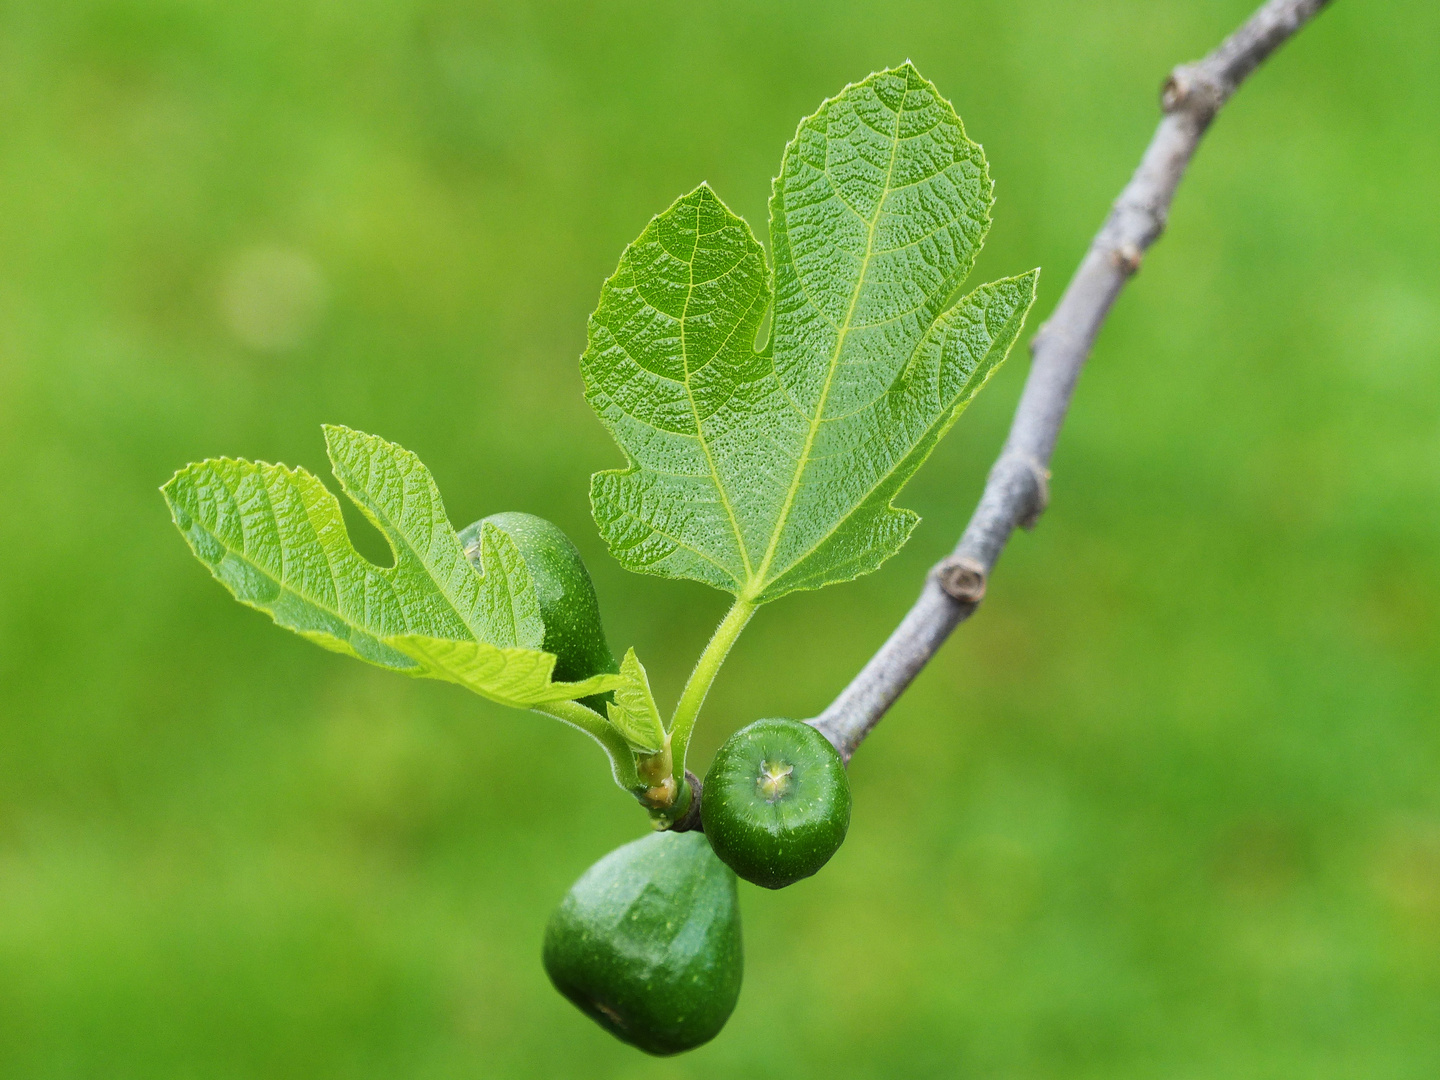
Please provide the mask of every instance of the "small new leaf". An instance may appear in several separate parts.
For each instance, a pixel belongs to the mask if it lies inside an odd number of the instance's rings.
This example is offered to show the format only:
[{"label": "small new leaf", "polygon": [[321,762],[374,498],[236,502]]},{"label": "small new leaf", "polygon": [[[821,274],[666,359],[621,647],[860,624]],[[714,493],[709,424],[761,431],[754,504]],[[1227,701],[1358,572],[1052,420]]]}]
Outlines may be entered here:
[{"label": "small new leaf", "polygon": [[[869,573],[903,545],[919,518],[892,501],[1013,346],[1034,297],[1037,272],[993,282],[951,302],[974,263],[989,225],[992,190],[983,151],[967,138],[953,107],[908,63],[850,86],[803,121],[786,151],[770,200],[773,273],[749,227],[704,184],[653,219],[603,287],[582,361],[587,398],[630,460],[627,469],[597,473],[592,480],[593,517],[616,559],[634,571],[700,580],[755,604]],[[753,344],[773,294],[772,334],[763,350]]]},{"label": "small new leaf", "polygon": [[395,560],[391,567],[376,567],[357,553],[349,540],[337,498],[310,472],[281,465],[230,459],[212,459],[184,467],[162,488],[176,524],[199,559],[240,602],[269,613],[275,622],[326,648],[411,675],[452,681],[496,702],[522,708],[583,697],[615,688],[625,681],[610,674],[572,684],[551,681],[555,657],[539,648],[545,632],[530,574],[509,536],[489,525],[481,538],[482,571],[469,562],[447,517],[433,477],[414,454],[393,443],[340,426],[324,428],[332,468],[345,493],[387,539]]},{"label": "small new leaf", "polygon": [[665,746],[665,730],[649,684],[647,672],[631,647],[627,652],[621,664],[620,675],[627,681],[615,690],[613,702],[606,705],[610,721],[632,748],[643,753],[659,753]]}]

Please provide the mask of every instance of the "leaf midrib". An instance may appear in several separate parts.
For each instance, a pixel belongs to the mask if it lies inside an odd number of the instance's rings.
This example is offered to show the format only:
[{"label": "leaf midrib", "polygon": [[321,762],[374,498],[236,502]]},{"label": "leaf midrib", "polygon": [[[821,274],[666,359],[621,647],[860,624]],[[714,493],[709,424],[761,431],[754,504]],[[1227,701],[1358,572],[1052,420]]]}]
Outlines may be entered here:
[{"label": "leaf midrib", "polygon": [[[706,438],[691,385],[692,372],[690,367],[687,319],[695,287],[695,262],[700,242],[700,208],[696,206],[696,234],[695,247],[687,264],[689,282],[680,322],[682,347],[686,373],[684,384],[695,425],[696,435],[735,538],[747,581],[754,577],[743,534]],[[745,318],[743,313],[720,346],[722,351]],[[736,266],[744,260],[742,255]],[[696,372],[703,369],[703,364]]]},{"label": "leaf midrib", "polygon": [[809,427],[793,478],[759,569],[748,581],[741,598],[754,601],[762,594],[767,583],[765,579],[776,553],[809,461],[810,454],[820,427],[840,356],[852,325],[859,298],[873,253],[878,222],[890,193],[900,142],[900,128],[908,92],[908,83],[896,112],[891,152],[884,188],[877,202],[875,213],[867,224],[867,245],[848,310],[839,331],[814,416],[809,421]]}]

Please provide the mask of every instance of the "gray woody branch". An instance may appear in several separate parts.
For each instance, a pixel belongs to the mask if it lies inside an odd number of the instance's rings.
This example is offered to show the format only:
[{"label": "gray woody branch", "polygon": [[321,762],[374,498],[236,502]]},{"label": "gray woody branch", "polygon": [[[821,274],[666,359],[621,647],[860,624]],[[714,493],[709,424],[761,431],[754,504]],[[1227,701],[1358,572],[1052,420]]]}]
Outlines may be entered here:
[{"label": "gray woody branch", "polygon": [[1163,87],[1161,103],[1165,114],[1132,179],[1121,193],[1053,313],[1031,342],[1033,361],[1005,446],[990,474],[983,496],[954,552],[931,570],[918,600],[882,647],[823,714],[811,722],[835,744],[846,761],[960,622],[975,611],[984,596],[987,580],[1015,527],[1032,527],[1048,503],[1049,464],[1081,370],[1104,321],[1125,283],[1138,270],[1145,252],[1161,235],[1174,194],[1200,140],[1215,115],[1252,71],[1325,6],[1330,0],[1270,0],[1205,59],[1175,68]]}]

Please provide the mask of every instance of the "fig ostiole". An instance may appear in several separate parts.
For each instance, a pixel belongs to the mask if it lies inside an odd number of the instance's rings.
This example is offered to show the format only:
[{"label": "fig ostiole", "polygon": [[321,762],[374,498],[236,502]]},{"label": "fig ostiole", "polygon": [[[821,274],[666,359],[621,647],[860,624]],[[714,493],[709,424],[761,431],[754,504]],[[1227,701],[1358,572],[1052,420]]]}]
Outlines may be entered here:
[{"label": "fig ostiole", "polygon": [[[576,546],[558,526],[543,518],[523,512],[503,512],[478,520],[457,534],[469,560],[478,564],[481,532],[485,524],[491,524],[503,531],[515,544],[534,582],[545,630],[543,649],[557,656],[552,678],[562,682],[580,681],[598,674],[612,674],[621,670],[605,637],[595,588]],[[580,700],[603,716],[609,693]]]},{"label": "fig ostiole", "polygon": [[592,866],[572,887],[550,918],[545,934],[542,962],[555,987],[584,1013],[616,1037],[653,1055],[671,1055],[695,1048],[718,1035],[735,1007],[743,976],[742,936],[735,875],[717,858],[701,833],[657,832],[615,850]]},{"label": "fig ostiole", "polygon": [[826,737],[813,727],[794,719],[760,719],[737,732],[720,747],[706,776],[700,810],[705,834],[716,854],[743,879],[777,890],[817,872],[833,855],[845,838],[851,814],[851,793],[842,759]]}]

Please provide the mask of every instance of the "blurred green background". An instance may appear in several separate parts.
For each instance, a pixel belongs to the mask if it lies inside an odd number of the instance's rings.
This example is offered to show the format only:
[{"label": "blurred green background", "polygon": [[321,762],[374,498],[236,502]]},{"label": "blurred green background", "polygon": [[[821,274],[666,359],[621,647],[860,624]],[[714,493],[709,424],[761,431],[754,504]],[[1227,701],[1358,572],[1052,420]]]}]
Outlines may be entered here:
[{"label": "blurred green background", "polygon": [[[1051,512],[1007,551],[987,599],[856,758],[850,841],[822,875],[777,895],[743,886],[749,978],[736,1015],[716,1042],[680,1060],[651,1060],[612,1040],[552,992],[537,960],[546,913],[586,865],[646,827],[642,813],[612,788],[595,746],[556,724],[325,653],[236,605],[186,551],[155,488],[181,463],[222,453],[324,468],[322,420],[397,439],[429,463],[457,525],[504,508],[537,511],[566,527],[591,562],[616,648],[636,645],[669,703],[725,604],[705,587],[623,574],[588,522],[587,475],[621,460],[583,401],[576,360],[600,282],[650,215],[705,178],[763,234],[769,179],[798,119],[847,82],[909,56],[956,104],[999,184],[995,223],[976,280],[1045,267],[1032,330],[1047,313],[1155,126],[1157,87],[1171,64],[1203,54],[1248,12],[1251,0],[522,3],[475,0],[11,0],[0,5],[0,1075],[19,1078],[882,1077],[1434,1077],[1440,1069],[1440,117],[1440,8],[1430,0],[1340,0],[1248,84],[1208,135],[1158,246],[1104,329],[1057,454]],[[926,518],[906,552],[863,582],[786,599],[757,617],[717,684],[696,742],[699,765],[733,728],[760,715],[813,715],[881,641],[968,517],[1026,374],[1017,354],[901,500]]]}]

